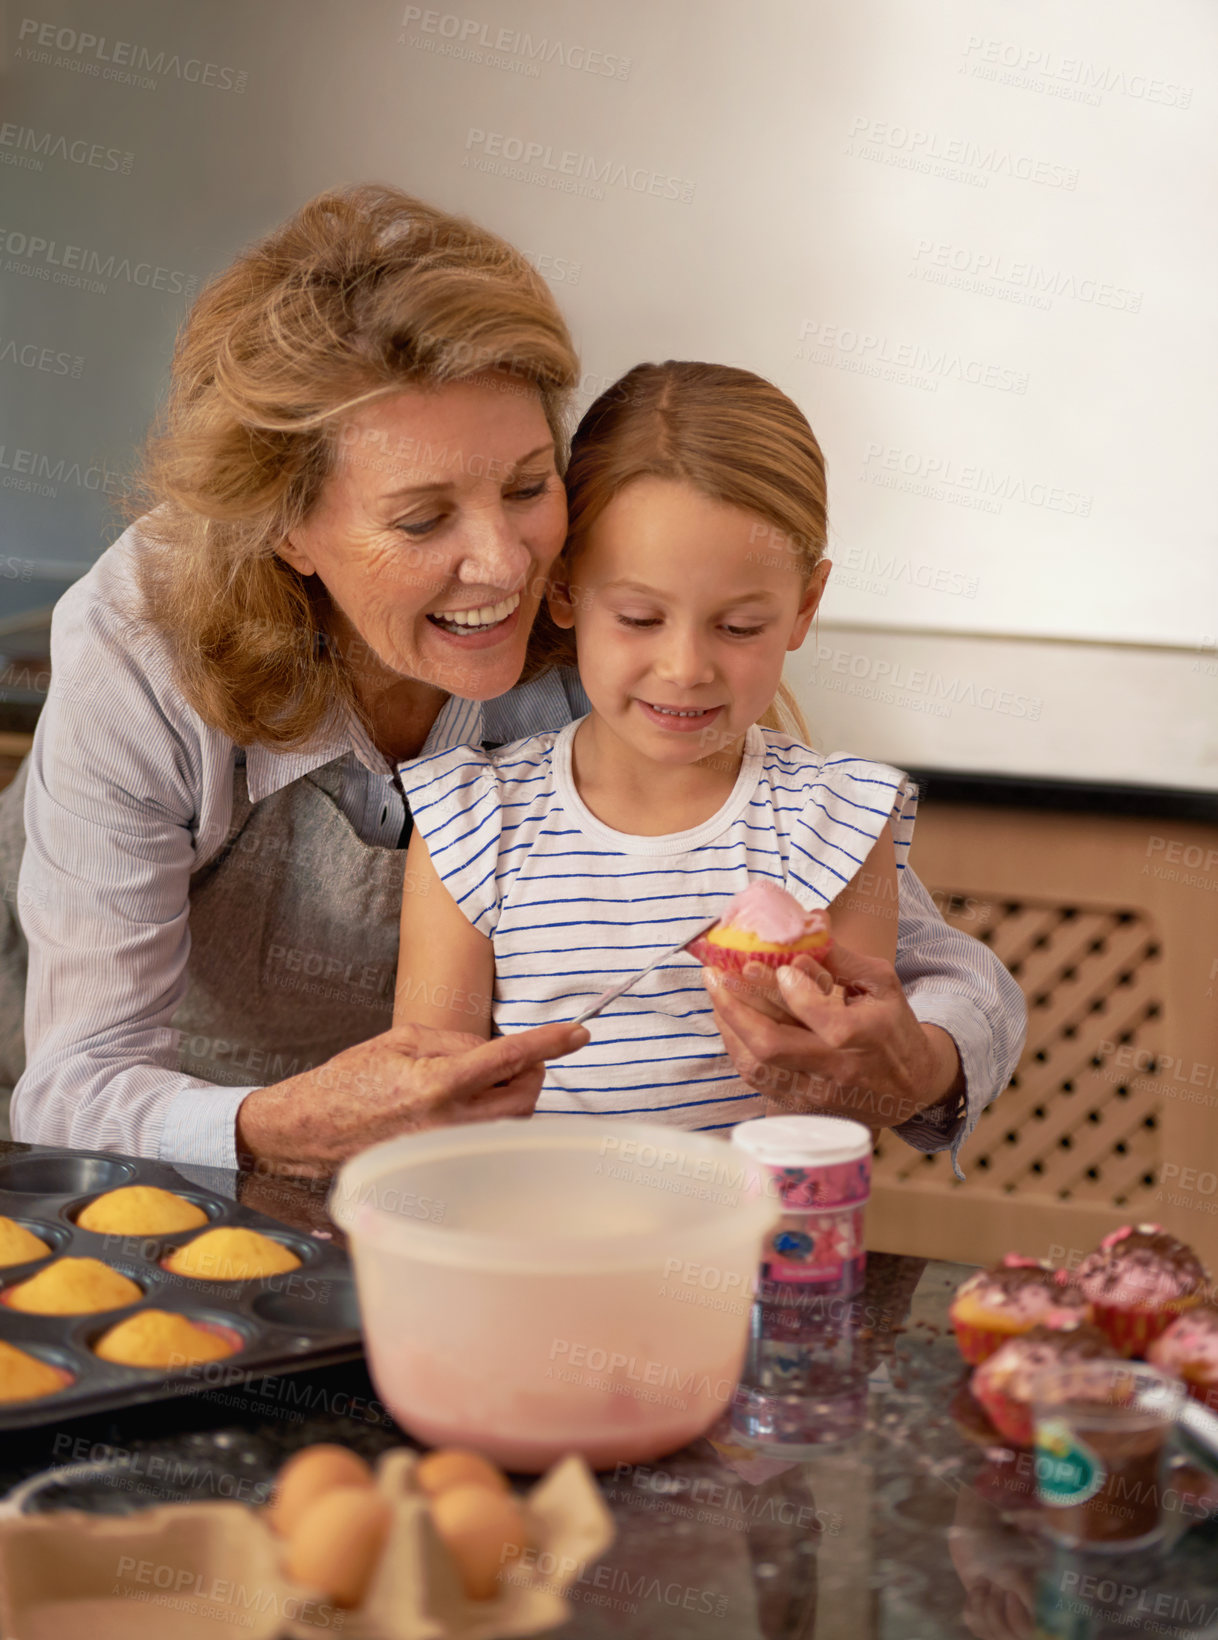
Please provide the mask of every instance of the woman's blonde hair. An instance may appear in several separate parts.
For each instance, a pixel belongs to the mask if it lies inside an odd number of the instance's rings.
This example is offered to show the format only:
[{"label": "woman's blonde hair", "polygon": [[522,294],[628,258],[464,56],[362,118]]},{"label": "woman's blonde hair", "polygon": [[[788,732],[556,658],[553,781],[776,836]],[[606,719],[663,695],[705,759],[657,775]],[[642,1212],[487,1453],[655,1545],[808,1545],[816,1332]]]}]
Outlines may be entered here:
[{"label": "woman's blonde hair", "polygon": [[172,643],[178,684],[199,715],[242,745],[292,746],[309,737],[343,701],[356,705],[349,670],[326,636],[329,600],[317,577],[302,577],[276,551],[313,508],[336,457],[342,418],[371,402],[406,388],[431,388],[492,370],[518,378],[518,391],[537,391],[563,460],[567,396],[579,373],[573,343],[548,288],[524,257],[499,237],[389,186],[365,184],[323,193],[240,257],[203,290],[177,340],[169,401],[147,443],[131,510],[149,542],[140,564],[145,613]]},{"label": "woman's blonde hair", "polygon": [[[636,365],[587,409],[573,438],[566,476],[570,528],[563,556],[553,575],[572,562],[593,524],[617,494],[639,479],[650,477],[687,482],[705,496],[752,513],[762,522],[756,533],[758,559],[779,555],[793,563],[805,587],[827,547],[827,496],[824,457],[810,425],[798,406],[772,383],[742,368],[697,362],[671,361]],[[525,676],[550,666],[575,664],[573,634],[556,626],[543,608],[535,626]],[[760,723],[807,740],[809,732],[794,696],[783,682]]]}]

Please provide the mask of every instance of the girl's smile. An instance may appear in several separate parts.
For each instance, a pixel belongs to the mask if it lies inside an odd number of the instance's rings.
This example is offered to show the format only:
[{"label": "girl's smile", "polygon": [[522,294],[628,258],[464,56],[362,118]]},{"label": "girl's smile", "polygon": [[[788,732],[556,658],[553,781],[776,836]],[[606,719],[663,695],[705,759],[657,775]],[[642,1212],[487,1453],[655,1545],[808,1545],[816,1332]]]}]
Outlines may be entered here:
[{"label": "girl's smile", "polygon": [[649,720],[662,730],[678,733],[690,733],[712,726],[723,710],[722,706],[703,708],[680,707],[639,700],[636,703]]}]

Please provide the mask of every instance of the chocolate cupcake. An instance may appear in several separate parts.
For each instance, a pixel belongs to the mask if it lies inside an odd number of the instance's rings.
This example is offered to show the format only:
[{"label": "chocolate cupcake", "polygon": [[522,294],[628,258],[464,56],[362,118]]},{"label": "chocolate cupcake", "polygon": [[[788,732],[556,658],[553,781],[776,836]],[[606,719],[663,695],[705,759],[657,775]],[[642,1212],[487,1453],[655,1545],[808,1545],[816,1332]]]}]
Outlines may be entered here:
[{"label": "chocolate cupcake", "polygon": [[1037,1326],[1009,1340],[974,1371],[970,1384],[972,1394],[985,1410],[997,1430],[1015,1446],[1029,1446],[1032,1441],[1032,1386],[1037,1375],[1049,1369],[1094,1360],[1120,1358],[1107,1337],[1096,1327],[1081,1321],[1055,1328]]},{"label": "chocolate cupcake", "polygon": [[1089,1303],[1071,1277],[1043,1262],[1008,1253],[998,1266],[972,1274],[958,1289],[949,1312],[960,1352],[969,1364],[979,1365],[1010,1339],[1040,1325],[1052,1329],[1093,1319]]},{"label": "chocolate cupcake", "polygon": [[1147,1359],[1161,1370],[1183,1380],[1192,1396],[1218,1414],[1218,1307],[1211,1303],[1195,1305],[1172,1321],[1163,1333],[1151,1342],[1146,1352]]},{"label": "chocolate cupcake", "polygon": [[1156,1224],[1143,1224],[1136,1227],[1123,1227],[1103,1239],[1099,1248],[1085,1259],[1075,1275],[1078,1285],[1093,1307],[1095,1322],[1123,1355],[1142,1356],[1150,1342],[1162,1333],[1181,1312],[1201,1302],[1206,1295],[1207,1272],[1191,1248]]}]

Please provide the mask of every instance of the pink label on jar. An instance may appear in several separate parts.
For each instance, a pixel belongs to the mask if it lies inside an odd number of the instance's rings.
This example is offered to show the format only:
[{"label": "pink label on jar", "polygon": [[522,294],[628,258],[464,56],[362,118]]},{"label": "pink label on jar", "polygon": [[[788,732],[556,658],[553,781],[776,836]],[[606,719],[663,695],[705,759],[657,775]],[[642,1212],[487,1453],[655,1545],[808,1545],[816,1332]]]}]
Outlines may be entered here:
[{"label": "pink label on jar", "polygon": [[848,1162],[827,1165],[771,1166],[767,1169],[773,1180],[773,1187],[785,1209],[818,1210],[864,1202],[869,1198],[871,1156],[867,1155]]},{"label": "pink label on jar", "polygon": [[863,1203],[857,1203],[833,1212],[786,1213],[767,1238],[762,1269],[763,1280],[816,1285],[844,1295],[859,1290],[865,1263]]}]

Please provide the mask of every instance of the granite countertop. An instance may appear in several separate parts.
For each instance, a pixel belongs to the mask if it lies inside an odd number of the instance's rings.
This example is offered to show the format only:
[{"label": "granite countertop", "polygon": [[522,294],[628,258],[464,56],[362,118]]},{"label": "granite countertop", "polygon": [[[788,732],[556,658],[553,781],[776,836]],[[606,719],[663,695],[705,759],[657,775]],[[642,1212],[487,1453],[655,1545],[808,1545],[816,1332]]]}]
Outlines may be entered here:
[{"label": "granite countertop", "polygon": [[[620,1468],[599,1478],[618,1530],[615,1545],[569,1591],[574,1617],[560,1632],[574,1640],[746,1640],[814,1636],[821,1640],[942,1640],[947,1637],[1218,1635],[1218,1520],[1180,1506],[1169,1549],[1098,1559],[1056,1550],[1011,1522],[1011,1510],[1027,1506],[1028,1466],[1002,1459],[954,1398],[965,1380],[945,1312],[967,1266],[878,1254],[869,1259],[866,1289],[857,1299],[755,1305],[750,1350],[741,1390],[709,1437],[654,1465]],[[125,1467],[39,1491],[38,1508],[77,1506],[118,1513],[170,1498],[264,1500],[277,1467],[296,1447],[322,1440],[346,1443],[370,1458],[404,1439],[376,1397],[362,1360],[227,1386],[121,1413],[50,1424],[0,1442],[0,1494],[54,1466],[121,1457]],[[315,1188],[294,1212],[281,1185],[281,1216],[300,1227],[319,1216]]]}]

